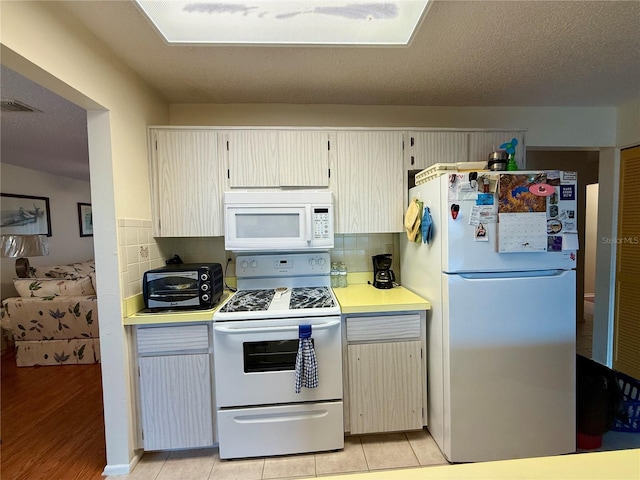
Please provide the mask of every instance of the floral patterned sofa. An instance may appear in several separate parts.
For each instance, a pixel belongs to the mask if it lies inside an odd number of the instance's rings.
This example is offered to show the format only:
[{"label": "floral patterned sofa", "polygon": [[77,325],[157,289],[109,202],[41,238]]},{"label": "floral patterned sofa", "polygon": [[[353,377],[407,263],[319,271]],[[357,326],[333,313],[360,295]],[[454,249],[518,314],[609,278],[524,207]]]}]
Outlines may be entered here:
[{"label": "floral patterned sofa", "polygon": [[16,361],[18,366],[84,364],[100,362],[97,300],[95,286],[95,261],[89,260],[79,263],[42,267],[32,267],[28,278],[14,278],[14,285],[20,297],[14,297],[3,300],[3,327],[11,332],[16,345]]}]

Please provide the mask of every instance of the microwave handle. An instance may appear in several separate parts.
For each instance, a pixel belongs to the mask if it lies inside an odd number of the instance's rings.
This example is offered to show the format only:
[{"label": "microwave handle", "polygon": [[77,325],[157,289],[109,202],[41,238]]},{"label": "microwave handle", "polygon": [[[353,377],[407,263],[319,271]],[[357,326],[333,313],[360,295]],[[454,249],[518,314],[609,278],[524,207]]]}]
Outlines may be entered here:
[{"label": "microwave handle", "polygon": [[[232,334],[249,333],[259,333],[282,332],[290,331],[291,332],[298,332],[298,326],[277,326],[271,327],[239,328],[231,328],[215,324],[214,328],[215,331]],[[340,320],[336,320],[316,325],[312,325],[312,330],[324,330],[336,326],[340,324]]]},{"label": "microwave handle", "polygon": [[306,230],[306,241],[308,245],[310,245],[312,241],[313,231],[313,226],[312,209],[310,205],[306,205],[308,206],[305,206],[306,214],[306,223],[307,221]]}]

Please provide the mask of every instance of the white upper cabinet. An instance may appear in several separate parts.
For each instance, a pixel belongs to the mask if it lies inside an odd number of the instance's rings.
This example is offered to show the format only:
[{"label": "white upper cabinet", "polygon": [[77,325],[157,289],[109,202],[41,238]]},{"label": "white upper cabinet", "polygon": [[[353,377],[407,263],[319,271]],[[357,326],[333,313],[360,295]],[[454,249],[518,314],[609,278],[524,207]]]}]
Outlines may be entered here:
[{"label": "white upper cabinet", "polygon": [[327,187],[329,180],[329,168],[328,133],[316,131],[280,130],[241,130],[228,132],[229,175],[230,187]]},{"label": "white upper cabinet", "polygon": [[228,133],[228,146],[229,180],[231,187],[279,187],[278,170],[278,161],[279,149],[277,131],[246,131],[232,131]]},{"label": "white upper cabinet", "polygon": [[469,132],[469,161],[487,161],[491,152],[499,149],[502,144],[509,142],[515,137],[518,143],[515,149],[516,153],[516,162],[519,169],[525,169],[525,140],[523,131],[488,131],[484,132]]},{"label": "white upper cabinet", "polygon": [[468,161],[468,132],[428,132],[408,132],[408,147],[406,141],[405,146],[407,161],[409,170],[422,170],[436,163],[451,163],[464,162]]},{"label": "white upper cabinet", "polygon": [[331,147],[334,154],[335,168],[332,169],[331,185],[334,195],[336,217],[335,222],[336,233],[379,233],[403,231],[403,193],[405,189],[403,182],[403,160],[402,131],[340,131],[335,134],[336,140]]},{"label": "white upper cabinet", "polygon": [[218,135],[216,131],[208,130],[166,129],[150,129],[151,162],[150,166],[151,186],[154,220],[154,235],[160,237],[223,236],[223,198],[225,169],[223,160],[219,154]]},{"label": "white upper cabinet", "polygon": [[328,133],[312,131],[278,131],[280,149],[279,164],[279,185],[285,187],[295,186],[324,187],[329,186],[329,152]]}]

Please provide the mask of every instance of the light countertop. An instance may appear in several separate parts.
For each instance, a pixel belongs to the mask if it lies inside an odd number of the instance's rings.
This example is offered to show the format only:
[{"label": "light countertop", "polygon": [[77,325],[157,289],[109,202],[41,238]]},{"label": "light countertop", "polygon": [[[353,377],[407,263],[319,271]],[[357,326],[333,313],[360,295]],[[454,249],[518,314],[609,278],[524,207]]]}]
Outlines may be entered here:
[{"label": "light countertop", "polygon": [[214,308],[203,310],[194,310],[156,313],[143,313],[139,311],[144,307],[144,303],[140,304],[141,299],[134,298],[130,301],[131,305],[125,305],[127,311],[133,312],[124,318],[124,325],[142,325],[157,324],[178,323],[195,322],[212,321],[214,313],[219,309],[230,296],[233,293],[225,290],[221,298]]},{"label": "light countertop", "polygon": [[342,314],[357,313],[366,313],[396,311],[427,310],[431,308],[430,303],[426,300],[405,288],[400,286],[389,289],[378,289],[366,283],[359,283],[357,284],[350,284],[344,288],[335,288],[333,289],[341,308]]},{"label": "light countertop", "polygon": [[[390,289],[378,289],[366,283],[351,284],[345,288],[334,288],[333,290],[340,305],[342,314],[399,311],[430,310],[430,303],[421,297],[401,286]],[[144,306],[140,298],[135,297],[126,301],[125,310],[128,314],[124,319],[124,325],[136,325],[212,321],[213,315],[224,303],[233,292],[225,291],[221,299],[213,309],[203,310],[191,310],[182,312],[144,313],[140,312]]]},{"label": "light countertop", "polygon": [[[400,286],[389,289],[378,289],[366,283],[351,284],[344,288],[334,288],[333,290],[340,305],[342,314],[359,313],[368,313],[397,311],[430,310],[430,303],[421,297]],[[224,303],[233,292],[225,291],[221,299],[213,309],[203,310],[191,310],[182,312],[144,313],[140,312],[144,306],[140,296],[127,299],[124,311],[128,313],[124,320],[124,325],[136,325],[212,321],[213,315]]]},{"label": "light countertop", "polygon": [[325,477],[326,479],[359,480],[511,480],[519,479],[538,480],[638,480],[640,476],[640,449],[572,454],[547,457],[436,466],[417,468],[342,475]]}]

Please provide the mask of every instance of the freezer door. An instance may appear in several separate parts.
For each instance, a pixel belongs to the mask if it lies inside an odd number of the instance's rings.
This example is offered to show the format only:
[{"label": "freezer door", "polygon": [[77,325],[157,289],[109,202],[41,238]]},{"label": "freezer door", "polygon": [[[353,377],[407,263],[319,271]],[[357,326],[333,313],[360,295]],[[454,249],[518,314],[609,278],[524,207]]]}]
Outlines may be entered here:
[{"label": "freezer door", "polygon": [[[450,188],[448,175],[444,175],[439,178],[440,189],[439,196],[438,215],[433,214],[435,235],[441,237],[433,240],[442,242],[442,271],[451,273],[464,272],[516,271],[550,269],[571,269],[576,268],[576,251],[511,253],[498,253],[498,235],[499,231],[497,223],[483,223],[486,232],[481,241],[476,240],[475,233],[475,226],[469,223],[472,210],[476,203],[476,199],[463,199],[451,200],[449,193]],[[431,205],[431,209],[435,208],[434,199],[430,199],[426,201]],[[456,211],[456,215],[452,215],[452,209]]]},{"label": "freezer door", "polygon": [[443,275],[443,325],[445,349],[443,365],[448,381],[445,389],[445,437],[443,451],[451,462],[468,462],[554,455],[575,452],[575,355],[576,316],[575,301],[575,271],[532,272],[525,276]]}]

